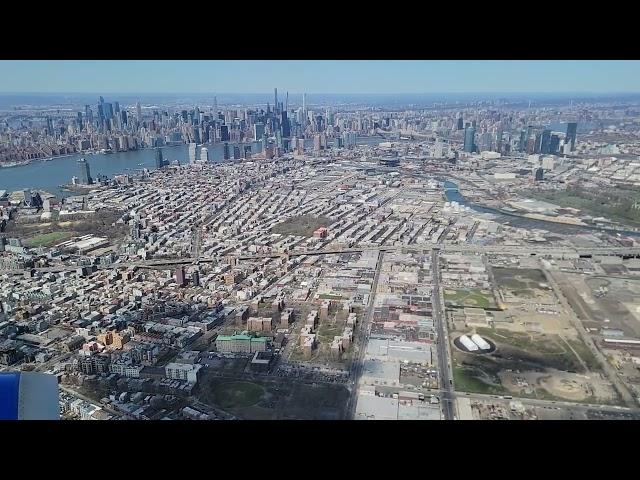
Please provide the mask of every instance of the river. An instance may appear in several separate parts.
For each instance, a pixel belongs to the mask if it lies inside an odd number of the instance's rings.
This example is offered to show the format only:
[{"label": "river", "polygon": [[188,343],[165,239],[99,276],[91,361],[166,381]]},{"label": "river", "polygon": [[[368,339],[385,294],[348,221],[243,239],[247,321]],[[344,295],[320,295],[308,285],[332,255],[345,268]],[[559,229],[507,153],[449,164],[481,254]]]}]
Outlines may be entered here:
[{"label": "river", "polygon": [[469,202],[459,191],[457,185],[453,182],[446,180],[444,182],[445,194],[448,201],[454,201],[462,205],[467,206],[475,211],[492,215],[494,221],[504,224],[519,228],[530,229],[540,229],[548,231],[552,233],[566,235],[578,233],[588,233],[605,232],[611,234],[618,234],[632,236],[640,236],[640,232],[610,229],[592,226],[580,226],[560,223],[528,218],[517,214],[509,214],[493,208],[487,207]]},{"label": "river", "polygon": [[[47,160],[36,160],[29,164],[13,167],[0,168],[0,190],[14,191],[26,189],[44,190],[62,196],[66,196],[70,194],[60,190],[59,186],[71,183],[72,176],[78,176],[77,159],[86,158],[90,166],[90,174],[95,178],[100,174],[111,178],[115,175],[129,173],[146,168],[155,170],[155,149],[144,149],[133,151],[91,155],[79,154],[57,157]],[[165,160],[171,161],[178,160],[183,164],[188,163],[188,144],[183,145],[162,147],[163,156]],[[212,144],[198,145],[198,157],[202,146],[207,147],[210,160],[215,162],[224,160],[224,143],[218,143]],[[362,137],[357,140],[358,145],[375,145],[386,140],[380,137]],[[233,145],[251,145],[253,154],[262,152],[261,142],[251,142],[243,144],[238,144],[229,142],[230,152],[233,156]],[[313,140],[308,138],[305,142],[305,148],[313,149]]]}]

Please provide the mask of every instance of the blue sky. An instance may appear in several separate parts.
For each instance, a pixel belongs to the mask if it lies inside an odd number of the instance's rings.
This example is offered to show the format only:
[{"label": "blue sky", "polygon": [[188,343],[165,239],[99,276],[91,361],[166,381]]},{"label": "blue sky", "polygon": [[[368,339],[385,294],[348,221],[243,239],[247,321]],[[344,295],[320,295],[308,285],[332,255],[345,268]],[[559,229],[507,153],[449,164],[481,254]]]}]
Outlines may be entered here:
[{"label": "blue sky", "polygon": [[131,61],[28,61],[0,61],[0,92],[145,93],[264,93],[272,91],[273,87],[294,93],[374,93],[547,92],[623,93],[640,91],[640,61],[373,61],[296,61]]}]

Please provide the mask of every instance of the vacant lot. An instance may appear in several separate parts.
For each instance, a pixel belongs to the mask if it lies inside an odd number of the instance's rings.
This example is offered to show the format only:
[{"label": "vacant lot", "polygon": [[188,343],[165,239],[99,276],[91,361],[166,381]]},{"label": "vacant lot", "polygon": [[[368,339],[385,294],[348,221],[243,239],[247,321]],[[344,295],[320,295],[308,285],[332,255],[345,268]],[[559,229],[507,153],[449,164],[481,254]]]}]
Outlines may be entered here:
[{"label": "vacant lot", "polygon": [[480,308],[493,308],[496,306],[492,295],[489,290],[471,289],[460,289],[454,290],[446,289],[444,292],[445,303],[449,306],[477,307]]},{"label": "vacant lot", "polygon": [[57,231],[59,232],[54,232],[37,235],[25,241],[25,246],[30,247],[49,246],[54,245],[73,236],[73,232],[69,232]]},{"label": "vacant lot", "polygon": [[[584,375],[595,376],[599,368],[598,362],[585,344],[577,339],[566,339],[558,335],[520,333],[503,329],[477,328],[477,333],[495,343],[498,349],[493,353],[486,355],[477,355],[461,352],[456,349],[452,351],[454,358],[454,377],[456,390],[461,391],[496,394],[509,390],[513,391],[513,384],[505,385],[503,380],[511,375],[507,372],[538,372],[539,376],[555,377],[568,372]],[[533,382],[531,391],[521,394],[535,398],[545,398],[545,393],[534,391],[542,386]]]},{"label": "vacant lot", "polygon": [[277,225],[271,229],[272,233],[299,236],[312,237],[315,230],[321,227],[326,227],[330,225],[331,221],[326,217],[320,217],[312,215],[303,215],[301,216],[293,217]]},{"label": "vacant lot", "polygon": [[122,224],[114,226],[113,225],[120,217],[120,213],[114,211],[102,210],[87,218],[70,221],[60,221],[54,216],[51,221],[43,223],[21,223],[19,218],[8,223],[5,231],[8,237],[20,238],[25,246],[33,247],[53,245],[72,237],[90,234],[105,237],[114,242],[120,241],[128,232],[128,226]]}]

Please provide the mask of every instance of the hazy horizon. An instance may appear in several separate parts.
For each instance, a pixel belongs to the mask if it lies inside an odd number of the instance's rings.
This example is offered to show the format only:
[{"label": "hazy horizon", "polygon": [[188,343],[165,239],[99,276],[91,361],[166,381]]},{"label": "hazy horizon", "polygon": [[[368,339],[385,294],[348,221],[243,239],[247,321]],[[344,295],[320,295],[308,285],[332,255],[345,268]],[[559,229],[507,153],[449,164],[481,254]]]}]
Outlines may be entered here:
[{"label": "hazy horizon", "polygon": [[188,61],[184,60],[112,60],[104,61],[34,60],[2,61],[0,66],[0,92],[21,94],[30,93],[80,93],[107,92],[121,94],[165,94],[173,92],[183,94],[208,94],[212,92],[243,92],[247,94],[260,94],[275,87],[284,92],[339,92],[352,95],[415,94],[518,94],[532,92],[549,94],[563,92],[574,94],[637,93],[640,76],[640,61],[482,60],[235,60]]}]

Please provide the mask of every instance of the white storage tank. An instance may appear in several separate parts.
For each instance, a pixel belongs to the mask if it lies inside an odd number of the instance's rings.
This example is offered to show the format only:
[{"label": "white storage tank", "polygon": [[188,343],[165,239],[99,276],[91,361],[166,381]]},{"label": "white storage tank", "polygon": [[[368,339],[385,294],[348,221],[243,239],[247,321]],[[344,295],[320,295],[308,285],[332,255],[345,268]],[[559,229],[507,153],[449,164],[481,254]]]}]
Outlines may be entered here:
[{"label": "white storage tank", "polygon": [[478,345],[471,340],[467,335],[462,335],[459,339],[462,345],[469,351],[477,351],[478,349]]},{"label": "white storage tank", "polygon": [[485,341],[482,337],[477,334],[473,334],[470,339],[478,346],[480,350],[488,350],[491,348],[489,343]]}]

